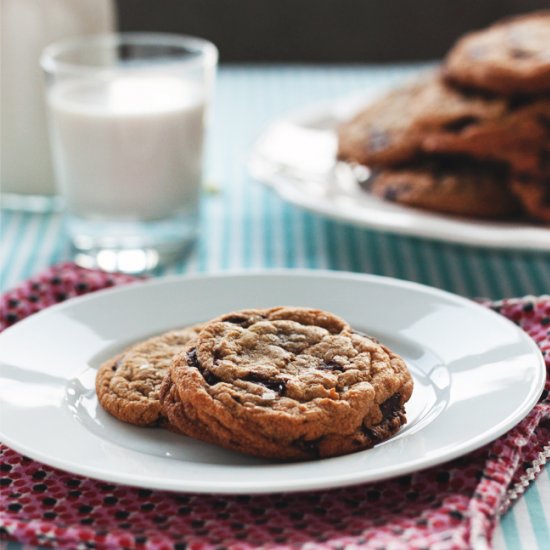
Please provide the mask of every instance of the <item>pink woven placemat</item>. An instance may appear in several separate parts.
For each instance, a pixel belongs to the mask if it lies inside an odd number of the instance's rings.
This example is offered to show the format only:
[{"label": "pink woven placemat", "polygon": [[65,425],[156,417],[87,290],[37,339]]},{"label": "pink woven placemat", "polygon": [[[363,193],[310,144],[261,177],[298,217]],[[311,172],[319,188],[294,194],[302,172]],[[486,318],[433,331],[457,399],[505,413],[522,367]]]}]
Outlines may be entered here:
[{"label": "pink woven placemat", "polygon": [[[29,459],[0,444],[0,485],[1,489],[0,528],[5,538],[25,543],[65,548],[198,549],[300,548],[379,548],[399,550],[413,548],[461,549],[484,543],[490,546],[493,530],[499,517],[537,474],[544,464],[544,446],[550,443],[550,385],[547,379],[546,388],[537,405],[521,423],[501,438],[480,450],[438,467],[388,481],[329,491],[261,496],[207,496],[161,492],[104,483],[62,472]],[[130,277],[80,269],[71,264],[61,264],[30,280],[3,296],[0,302],[0,328],[4,328],[43,308],[71,297],[106,287],[133,281]],[[485,304],[521,326],[539,345],[550,369],[550,296],[530,297]]]}]

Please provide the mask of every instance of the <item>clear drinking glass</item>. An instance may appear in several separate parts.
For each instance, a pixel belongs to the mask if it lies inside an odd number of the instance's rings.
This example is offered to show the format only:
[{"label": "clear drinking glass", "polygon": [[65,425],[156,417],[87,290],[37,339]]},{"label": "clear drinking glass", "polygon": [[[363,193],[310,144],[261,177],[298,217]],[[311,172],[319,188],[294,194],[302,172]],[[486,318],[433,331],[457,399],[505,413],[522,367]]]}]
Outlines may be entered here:
[{"label": "clear drinking glass", "polygon": [[203,169],[202,156],[208,109],[211,100],[218,55],[214,45],[202,39],[168,34],[129,33],[77,38],[53,44],[44,50],[41,63],[46,75],[46,90],[55,174],[60,192],[66,203],[68,230],[78,264],[87,267],[99,267],[108,271],[141,272],[182,256],[197,237],[199,200]]}]

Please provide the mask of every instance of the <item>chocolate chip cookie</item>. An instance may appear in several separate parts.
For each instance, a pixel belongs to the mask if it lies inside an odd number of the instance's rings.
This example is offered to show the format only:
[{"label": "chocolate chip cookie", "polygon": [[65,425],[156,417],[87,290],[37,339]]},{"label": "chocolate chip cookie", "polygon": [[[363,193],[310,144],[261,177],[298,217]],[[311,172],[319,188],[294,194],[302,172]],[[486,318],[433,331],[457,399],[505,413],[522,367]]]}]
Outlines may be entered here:
[{"label": "chocolate chip cookie", "polygon": [[186,434],[227,448],[262,457],[292,460],[302,460],[346,454],[371,447],[393,435],[405,421],[404,405],[411,395],[413,382],[404,361],[397,355],[373,339],[354,331],[345,321],[325,311],[290,307],[279,307],[271,309],[241,311],[223,316],[205,325],[196,341],[174,359],[170,372],[163,384],[160,398],[163,409],[171,424]]},{"label": "chocolate chip cookie", "polygon": [[430,153],[464,154],[476,159],[497,161],[508,164],[513,171],[531,173],[538,170],[539,157],[544,147],[550,148],[550,98],[540,98],[535,100],[510,101],[506,110],[499,116],[477,120],[472,119],[469,124],[462,127],[426,135],[422,143],[423,152]]},{"label": "chocolate chip cookie", "polygon": [[437,212],[477,218],[499,218],[511,216],[519,211],[518,202],[508,187],[508,171],[502,166],[477,163],[463,159],[438,159],[392,169],[388,168],[375,173],[363,186],[371,193],[385,200]]},{"label": "chocolate chip cookie", "polygon": [[424,152],[423,144],[428,137],[448,133],[455,135],[461,133],[470,126],[481,124],[488,120],[498,119],[507,111],[507,103],[504,99],[465,94],[445,84],[436,73],[427,77],[423,81],[410,84],[392,91],[384,97],[366,107],[352,119],[341,126],[338,131],[338,159],[375,167],[399,164],[412,161]]},{"label": "chocolate chip cookie", "polygon": [[449,53],[445,65],[445,74],[448,79],[460,85],[505,95],[550,93],[550,10],[511,18],[498,22],[486,29],[468,34],[459,40]]},{"label": "chocolate chip cookie", "polygon": [[200,325],[169,332],[136,344],[124,352],[105,362],[99,369],[96,376],[96,392],[101,406],[108,412],[122,421],[141,426],[150,426],[164,423],[159,401],[159,393],[161,382],[170,366],[173,357],[196,338]]}]

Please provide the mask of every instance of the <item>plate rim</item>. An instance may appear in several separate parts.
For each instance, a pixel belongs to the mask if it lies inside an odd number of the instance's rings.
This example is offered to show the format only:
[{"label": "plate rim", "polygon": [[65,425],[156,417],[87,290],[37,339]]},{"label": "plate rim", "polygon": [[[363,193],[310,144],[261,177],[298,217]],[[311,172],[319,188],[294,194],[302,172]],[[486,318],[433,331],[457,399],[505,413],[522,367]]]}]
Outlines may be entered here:
[{"label": "plate rim", "polygon": [[[379,219],[370,219],[367,210],[360,215],[355,212],[347,213],[342,212],[331,204],[320,204],[317,198],[297,190],[292,181],[292,177],[277,173],[277,170],[266,168],[266,164],[276,166],[276,161],[266,158],[261,152],[261,144],[276,126],[287,123],[305,125],[351,105],[358,105],[362,96],[366,104],[374,100],[380,93],[392,88],[385,88],[365,94],[351,94],[304,105],[300,108],[295,108],[272,120],[257,134],[252,142],[246,161],[246,165],[250,176],[255,180],[276,192],[282,199],[294,205],[338,221],[364,228],[377,230],[392,234],[401,235],[466,246],[502,250],[528,250],[532,252],[543,252],[550,251],[550,228],[533,224],[508,224],[496,221],[470,219],[417,209],[403,205],[392,204],[398,213],[414,216],[420,214],[430,217],[430,222],[440,223],[446,234],[418,225],[408,227]],[[455,230],[462,226],[476,231],[476,241]],[[506,231],[506,239],[499,238],[501,231]]]},{"label": "plate rim", "polygon": [[[167,283],[176,283],[196,280],[253,277],[287,276],[345,279],[352,279],[366,282],[371,281],[436,294],[456,303],[472,307],[480,312],[512,327],[521,335],[522,340],[538,359],[538,384],[531,386],[530,394],[525,397],[523,406],[514,412],[513,420],[497,424],[491,432],[479,435],[443,457],[438,455],[428,460],[420,458],[413,462],[392,468],[391,473],[380,472],[369,476],[369,470],[340,475],[336,479],[312,478],[305,481],[288,481],[280,489],[266,488],[266,483],[239,481],[218,482],[215,490],[202,481],[186,481],[186,488],[173,487],[173,480],[158,477],[145,479],[138,475],[125,472],[121,480],[120,473],[113,473],[100,467],[75,466],[73,462],[43,454],[6,436],[0,424],[0,440],[12,449],[44,464],[73,474],[124,485],[176,492],[207,494],[264,494],[302,492],[317,490],[327,490],[390,479],[409,473],[423,470],[467,454],[497,439],[524,419],[536,404],[546,381],[546,367],[542,353],[533,339],[509,319],[470,299],[442,289],[415,282],[392,277],[343,271],[279,268],[273,269],[236,270],[204,274],[199,273],[168,276],[134,282],[89,293],[46,308],[6,329],[0,336],[0,343],[4,334],[13,331],[20,323],[91,300],[99,296],[137,291],[143,286],[161,286]],[[287,463],[269,465],[273,467],[285,467]]]}]

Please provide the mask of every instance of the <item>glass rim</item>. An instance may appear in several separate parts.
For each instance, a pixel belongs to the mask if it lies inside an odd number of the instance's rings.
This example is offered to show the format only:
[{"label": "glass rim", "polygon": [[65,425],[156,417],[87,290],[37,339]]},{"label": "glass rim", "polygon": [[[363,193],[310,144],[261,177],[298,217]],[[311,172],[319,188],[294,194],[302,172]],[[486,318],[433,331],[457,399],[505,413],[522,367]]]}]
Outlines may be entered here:
[{"label": "glass rim", "polygon": [[182,64],[189,67],[196,65],[208,67],[214,67],[218,60],[218,49],[213,43],[205,39],[189,35],[170,33],[140,32],[128,32],[118,33],[117,32],[76,36],[55,42],[47,46],[43,51],[40,58],[40,64],[43,70],[52,74],[63,72],[84,73],[92,73],[113,69],[113,67],[106,67],[85,63],[68,62],[60,60],[59,56],[70,51],[76,51],[80,49],[100,46],[117,47],[124,45],[159,46],[178,47],[191,53],[197,53],[196,57],[180,60]]}]

